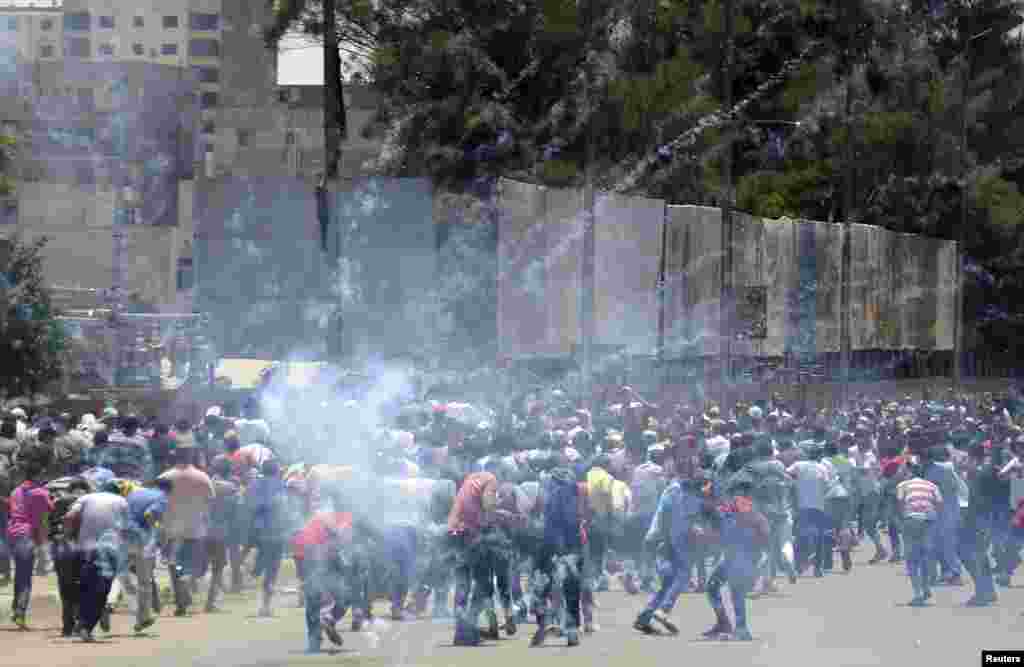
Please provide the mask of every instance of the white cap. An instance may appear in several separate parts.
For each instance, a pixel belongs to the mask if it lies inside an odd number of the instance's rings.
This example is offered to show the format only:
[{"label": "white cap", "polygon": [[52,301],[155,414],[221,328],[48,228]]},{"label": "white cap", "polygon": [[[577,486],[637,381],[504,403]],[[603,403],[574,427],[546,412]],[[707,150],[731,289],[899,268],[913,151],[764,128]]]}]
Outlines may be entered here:
[{"label": "white cap", "polygon": [[211,406],[206,412],[206,417],[222,417],[222,408],[219,406]]},{"label": "white cap", "polygon": [[12,416],[18,419],[26,419],[27,415],[24,409],[20,407],[15,407],[11,412]]}]

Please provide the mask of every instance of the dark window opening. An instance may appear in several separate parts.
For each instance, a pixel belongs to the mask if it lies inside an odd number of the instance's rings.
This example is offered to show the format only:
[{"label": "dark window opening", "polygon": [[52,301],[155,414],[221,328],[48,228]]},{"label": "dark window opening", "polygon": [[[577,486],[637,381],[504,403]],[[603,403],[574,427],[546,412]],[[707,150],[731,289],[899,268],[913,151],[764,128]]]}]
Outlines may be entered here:
[{"label": "dark window opening", "polygon": [[89,12],[78,12],[64,15],[64,30],[88,31],[91,27],[91,16]]},{"label": "dark window opening", "polygon": [[204,13],[192,12],[190,15],[190,29],[200,31],[214,31],[219,29],[219,15],[212,13]]},{"label": "dark window opening", "polygon": [[170,16],[163,16],[163,28],[168,29],[175,29],[179,27],[179,17],[175,15]]},{"label": "dark window opening", "polygon": [[192,39],[189,46],[191,56],[196,57],[218,57],[220,54],[219,41],[211,39]]},{"label": "dark window opening", "polygon": [[115,26],[115,20],[114,16],[99,16],[99,27],[105,29],[113,29]]},{"label": "dark window opening", "polygon": [[161,48],[161,55],[166,56],[170,56],[177,55],[178,51],[178,44],[163,44]]}]

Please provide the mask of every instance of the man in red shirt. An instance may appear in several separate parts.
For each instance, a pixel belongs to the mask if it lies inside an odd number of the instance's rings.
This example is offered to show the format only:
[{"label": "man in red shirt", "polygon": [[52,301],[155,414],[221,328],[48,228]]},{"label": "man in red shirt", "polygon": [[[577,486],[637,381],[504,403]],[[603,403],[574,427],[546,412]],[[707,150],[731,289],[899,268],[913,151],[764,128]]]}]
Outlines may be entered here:
[{"label": "man in red shirt", "polygon": [[456,623],[454,644],[458,646],[474,646],[479,644],[481,639],[477,620],[482,609],[480,595],[469,598],[475,583],[478,591],[487,587],[483,580],[490,574],[489,561],[485,556],[486,546],[482,545],[480,537],[484,527],[492,523],[497,506],[498,480],[492,473],[480,472],[467,476],[460,487],[448,519],[448,532],[457,553],[455,606],[456,604]]},{"label": "man in red shirt", "polygon": [[[291,543],[298,573],[303,585],[307,634],[307,653],[314,654],[321,651],[321,631],[334,643],[341,647],[343,641],[337,629],[337,621],[345,615],[347,598],[339,555],[341,549],[351,544],[353,533],[353,516],[351,512],[331,511],[321,511],[316,513],[293,538]],[[323,603],[328,595],[333,599],[333,604],[327,608]],[[335,508],[341,508],[340,499],[335,497]]]}]

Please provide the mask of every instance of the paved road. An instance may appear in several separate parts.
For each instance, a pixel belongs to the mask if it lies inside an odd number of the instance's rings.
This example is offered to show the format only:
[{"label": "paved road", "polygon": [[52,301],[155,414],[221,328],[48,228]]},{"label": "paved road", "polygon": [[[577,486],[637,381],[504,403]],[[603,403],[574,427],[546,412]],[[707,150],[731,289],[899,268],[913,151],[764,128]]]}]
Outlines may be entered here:
[{"label": "paved road", "polygon": [[[937,588],[933,606],[921,609],[905,607],[911,589],[900,565],[865,566],[870,549],[864,549],[852,575],[832,574],[823,579],[804,578],[779,594],[752,601],[750,617],[755,641],[748,644],[700,641],[694,638],[713,621],[705,597],[693,593],[682,598],[674,616],[683,631],[680,637],[642,637],[629,627],[643,600],[615,591],[598,595],[598,632],[573,650],[553,639],[545,649],[527,647],[532,626],[521,627],[519,636],[475,648],[452,648],[450,625],[426,620],[401,623],[380,622],[372,631],[346,635],[345,650],[329,655],[304,656],[303,618],[293,596],[284,595],[276,619],[256,618],[258,602],[254,591],[227,600],[225,612],[179,619],[164,615],[148,637],[135,637],[129,632],[134,619],[125,612],[114,615],[112,636],[97,633],[101,641],[91,646],[59,638],[58,603],[52,593],[53,579],[35,581],[42,590],[33,603],[33,631],[20,633],[6,624],[0,627],[0,665],[41,667],[134,666],[154,667],[190,665],[266,667],[281,665],[311,665],[477,667],[483,659],[491,667],[581,667],[595,665],[678,665],[691,660],[720,667],[735,665],[807,666],[928,665],[932,666],[979,665],[981,649],[1023,648],[1024,589],[1002,589],[999,606],[973,610],[958,606],[970,595],[970,588]],[[10,609],[10,588],[0,591],[0,611]]]}]

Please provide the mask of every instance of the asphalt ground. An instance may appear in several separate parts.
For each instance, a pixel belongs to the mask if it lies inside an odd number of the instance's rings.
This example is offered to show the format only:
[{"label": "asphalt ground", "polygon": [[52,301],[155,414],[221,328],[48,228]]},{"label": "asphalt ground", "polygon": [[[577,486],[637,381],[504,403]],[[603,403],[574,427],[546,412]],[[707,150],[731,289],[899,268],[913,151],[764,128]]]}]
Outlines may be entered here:
[{"label": "asphalt ground", "polygon": [[[303,655],[305,645],[303,611],[297,607],[293,575],[286,569],[274,619],[257,617],[259,602],[256,586],[249,586],[242,595],[225,597],[222,612],[173,618],[173,605],[166,605],[158,622],[144,637],[132,634],[133,616],[125,606],[113,615],[112,634],[98,631],[95,645],[61,637],[55,576],[35,578],[29,631],[16,630],[9,622],[11,587],[0,589],[0,665],[14,667],[159,666],[202,665],[211,667],[297,665],[321,665],[475,667],[571,667],[609,664],[636,667],[642,665],[766,665],[805,666],[930,665],[938,667],[980,664],[982,649],[1024,649],[1024,588],[1002,588],[997,606],[967,609],[961,605],[971,595],[971,587],[937,587],[930,607],[908,608],[912,590],[902,565],[865,565],[872,549],[859,550],[852,574],[832,573],[821,579],[803,577],[793,586],[782,580],[780,592],[751,601],[749,615],[754,641],[747,643],[700,640],[698,635],[714,621],[705,596],[693,593],[682,596],[672,618],[682,631],[679,636],[642,636],[630,627],[644,602],[643,596],[629,596],[617,588],[598,595],[597,634],[582,637],[581,646],[569,649],[563,639],[550,639],[543,648],[528,647],[533,625],[520,625],[518,635],[472,648],[452,647],[452,623],[423,619],[397,623],[381,619],[362,633],[350,633],[348,619],[339,624],[346,642],[342,650],[315,656]],[[381,618],[388,616],[386,603],[376,609]]]}]

